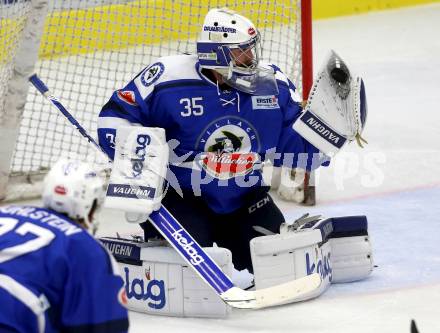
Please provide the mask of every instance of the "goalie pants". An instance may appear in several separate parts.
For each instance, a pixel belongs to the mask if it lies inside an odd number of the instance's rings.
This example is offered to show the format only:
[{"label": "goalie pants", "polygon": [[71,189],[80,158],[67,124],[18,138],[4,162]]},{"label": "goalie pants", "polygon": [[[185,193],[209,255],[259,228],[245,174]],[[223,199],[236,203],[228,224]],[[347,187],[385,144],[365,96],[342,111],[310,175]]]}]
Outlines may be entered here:
[{"label": "goalie pants", "polygon": [[[212,211],[204,202],[200,197],[194,196],[191,191],[183,191],[183,198],[170,187],[162,202],[173,215],[202,247],[211,247],[214,242],[220,247],[228,248],[232,253],[234,267],[238,270],[242,270],[246,268],[253,273],[249,244],[250,240],[262,234],[255,230],[254,226],[262,227],[274,233],[279,233],[279,227],[285,221],[282,213],[268,193],[269,187],[261,187],[247,196],[246,204],[234,212],[226,214],[219,214]],[[141,224],[145,234],[145,239],[160,237],[159,234],[150,223],[146,222]]]}]

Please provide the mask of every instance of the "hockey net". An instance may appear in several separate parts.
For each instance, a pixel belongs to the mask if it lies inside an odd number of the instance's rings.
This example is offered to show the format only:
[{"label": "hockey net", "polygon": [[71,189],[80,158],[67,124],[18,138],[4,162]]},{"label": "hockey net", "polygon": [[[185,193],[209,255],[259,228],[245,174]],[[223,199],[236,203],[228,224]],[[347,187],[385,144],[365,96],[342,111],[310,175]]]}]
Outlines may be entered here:
[{"label": "hockey net", "polygon": [[250,18],[262,32],[263,59],[276,63],[294,82],[301,92],[304,86],[303,78],[310,81],[306,86],[311,84],[311,54],[305,54],[304,47],[311,49],[310,25],[304,28],[304,18],[310,19],[310,0],[304,4],[299,0],[256,0],[252,1],[188,0],[159,1],[143,0],[132,1],[116,0],[48,0],[38,0],[41,6],[46,6],[45,15],[38,15],[43,22],[42,34],[29,37],[24,36],[24,28],[35,0],[7,0],[0,3],[1,12],[0,47],[0,129],[7,127],[11,117],[16,117],[17,136],[2,144],[12,149],[11,158],[6,153],[2,154],[3,172],[0,177],[8,177],[8,186],[2,190],[0,185],[0,199],[6,195],[10,199],[25,198],[38,193],[38,186],[34,192],[28,185],[38,182],[52,163],[62,155],[94,162],[97,157],[94,148],[76,133],[75,129],[33,89],[29,89],[25,98],[26,102],[11,116],[5,100],[11,97],[9,93],[12,77],[19,61],[27,53],[16,51],[27,44],[38,43],[38,56],[33,69],[46,83],[55,95],[59,96],[89,133],[95,136],[97,115],[114,90],[124,85],[139,71],[159,56],[181,53],[194,53],[196,38],[208,8],[227,6]]}]

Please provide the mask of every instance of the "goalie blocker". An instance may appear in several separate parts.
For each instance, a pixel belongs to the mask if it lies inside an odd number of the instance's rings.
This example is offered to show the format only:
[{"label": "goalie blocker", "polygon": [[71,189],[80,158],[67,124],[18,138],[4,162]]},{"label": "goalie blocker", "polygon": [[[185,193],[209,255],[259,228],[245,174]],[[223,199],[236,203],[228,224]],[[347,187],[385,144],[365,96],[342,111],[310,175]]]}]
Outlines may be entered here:
[{"label": "goalie blocker", "polygon": [[163,190],[167,169],[169,152],[169,148],[166,141],[164,128],[153,128],[126,126],[118,127],[114,161],[105,201],[104,206],[146,216],[159,209],[161,205]]}]

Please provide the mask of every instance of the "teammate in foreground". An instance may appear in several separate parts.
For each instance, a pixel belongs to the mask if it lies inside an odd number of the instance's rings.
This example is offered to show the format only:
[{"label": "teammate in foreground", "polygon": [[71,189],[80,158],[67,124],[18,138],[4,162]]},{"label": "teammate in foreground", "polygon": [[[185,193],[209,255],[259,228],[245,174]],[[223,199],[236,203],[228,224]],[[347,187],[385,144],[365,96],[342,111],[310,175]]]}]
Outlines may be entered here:
[{"label": "teammate in foreground", "polygon": [[[172,149],[167,181],[171,185],[162,202],[191,235],[204,247],[212,246],[213,242],[232,251],[235,269],[253,271],[249,243],[253,238],[269,233],[278,234],[285,219],[268,193],[269,187],[264,183],[258,166],[261,160],[273,159],[276,166],[312,170],[329,160],[323,153],[333,153],[343,146],[343,138],[338,133],[347,134],[342,121],[338,122],[339,132],[328,131],[325,123],[332,123],[332,119],[301,119],[303,130],[292,128],[302,115],[301,100],[294,86],[276,65],[261,63],[260,58],[260,35],[253,23],[241,15],[226,9],[212,9],[207,13],[197,45],[197,55],[179,55],[162,57],[144,69],[122,89],[115,92],[101,111],[98,122],[99,143],[110,157],[115,159],[114,167],[127,173],[126,180],[140,179],[143,166],[158,158],[157,150],[152,151],[152,135],[138,135],[134,150],[137,157],[128,161],[118,161],[114,149],[122,139],[121,128],[128,125],[164,129],[166,140]],[[134,192],[115,185],[114,197],[132,196]],[[141,195],[157,197],[158,188],[154,186],[144,187]],[[147,239],[155,234],[149,224],[143,224]],[[128,155],[122,152],[121,158]]]},{"label": "teammate in foreground", "polygon": [[44,184],[43,201],[44,208],[29,206],[0,206],[0,332],[128,332],[127,311],[123,305],[126,301],[123,286],[123,282],[118,272],[118,268],[113,258],[102,245],[95,240],[91,233],[94,228],[94,216],[105,195],[105,184],[93,168],[84,163],[60,160],[53,167],[46,177]]}]

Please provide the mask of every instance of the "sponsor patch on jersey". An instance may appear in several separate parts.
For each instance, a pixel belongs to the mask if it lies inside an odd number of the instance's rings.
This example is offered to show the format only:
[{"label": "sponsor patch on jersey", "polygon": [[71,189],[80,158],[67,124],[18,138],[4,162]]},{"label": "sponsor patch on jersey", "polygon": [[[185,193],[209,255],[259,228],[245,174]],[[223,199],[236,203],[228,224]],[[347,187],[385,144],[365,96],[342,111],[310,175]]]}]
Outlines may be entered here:
[{"label": "sponsor patch on jersey", "polygon": [[137,106],[137,104],[135,100],[135,95],[133,91],[124,91],[119,90],[117,93],[118,98],[124,102],[130,105]]},{"label": "sponsor patch on jersey", "polygon": [[202,162],[202,166],[205,171],[212,176],[219,179],[228,179],[233,178],[239,176],[243,176],[249,173],[253,170],[253,166],[258,162],[258,155],[255,153],[207,153]]},{"label": "sponsor patch on jersey", "polygon": [[276,95],[268,95],[266,96],[252,96],[252,107],[254,110],[261,109],[275,109],[279,108],[278,99]]},{"label": "sponsor patch on jersey", "polygon": [[250,123],[243,119],[238,117],[227,116],[219,119],[211,123],[207,126],[198,140],[197,145],[198,149],[207,153],[201,161],[201,166],[207,173],[216,178],[221,179],[228,179],[245,175],[253,170],[253,165],[257,162],[258,156],[253,152],[258,152],[260,148],[260,144],[257,132]]},{"label": "sponsor patch on jersey", "polygon": [[140,79],[142,84],[147,87],[149,86],[158,80],[163,73],[164,71],[164,67],[163,63],[157,62],[148,67],[141,75]]}]

